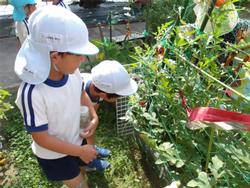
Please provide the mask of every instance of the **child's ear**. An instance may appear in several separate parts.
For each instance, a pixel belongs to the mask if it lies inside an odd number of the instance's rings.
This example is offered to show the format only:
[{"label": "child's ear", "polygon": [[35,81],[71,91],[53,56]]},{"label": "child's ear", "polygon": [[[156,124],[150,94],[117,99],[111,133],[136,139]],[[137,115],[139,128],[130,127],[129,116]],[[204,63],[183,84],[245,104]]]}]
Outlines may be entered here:
[{"label": "child's ear", "polygon": [[51,52],[50,54],[51,62],[55,64],[57,64],[59,59],[59,57],[58,52]]},{"label": "child's ear", "polygon": [[99,95],[99,97],[104,99],[105,98],[107,97],[107,94],[103,92],[100,92]]}]

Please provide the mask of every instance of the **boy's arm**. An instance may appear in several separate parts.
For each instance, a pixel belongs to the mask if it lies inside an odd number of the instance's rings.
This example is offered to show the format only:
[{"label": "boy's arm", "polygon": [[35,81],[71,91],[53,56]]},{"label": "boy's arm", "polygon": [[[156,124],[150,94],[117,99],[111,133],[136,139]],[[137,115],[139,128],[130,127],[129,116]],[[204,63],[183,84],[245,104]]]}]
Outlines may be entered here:
[{"label": "boy's arm", "polygon": [[97,113],[98,108],[99,110],[100,104],[98,103],[94,105],[94,108]]},{"label": "boy's arm", "polygon": [[99,120],[94,107],[88,95],[85,90],[82,91],[81,100],[81,105],[84,105],[88,107],[89,109],[91,119],[90,124],[84,131],[85,132],[85,136],[83,137],[87,138],[93,135],[94,134],[98,124]]},{"label": "boy's arm", "polygon": [[17,42],[16,44],[18,51],[21,47],[21,43],[19,37],[15,37],[17,38]]},{"label": "boy's arm", "polygon": [[94,159],[96,158],[96,152],[95,148],[91,145],[85,145],[81,146],[73,144],[68,143],[59,139],[56,137],[49,135],[47,131],[40,131],[38,132],[32,132],[31,134],[33,139],[38,145],[50,150],[60,153],[66,154],[72,156],[76,156],[81,157],[81,158],[84,162],[88,163]]}]

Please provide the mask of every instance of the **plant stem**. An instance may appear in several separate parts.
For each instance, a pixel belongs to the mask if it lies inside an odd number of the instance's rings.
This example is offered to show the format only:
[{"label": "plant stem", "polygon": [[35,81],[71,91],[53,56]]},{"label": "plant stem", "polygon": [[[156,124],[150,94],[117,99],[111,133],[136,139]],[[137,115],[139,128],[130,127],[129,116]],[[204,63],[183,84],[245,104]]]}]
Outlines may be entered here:
[{"label": "plant stem", "polygon": [[200,28],[200,31],[203,32],[206,26],[210,16],[211,16],[211,14],[215,6],[215,4],[216,0],[212,0],[209,6],[208,12],[207,13],[204,18]]},{"label": "plant stem", "polygon": [[[104,43],[105,42],[102,29],[101,27],[101,23],[98,23],[99,32],[100,32],[101,41]],[[103,45],[105,57],[106,60],[108,57],[107,52],[106,45]]]},{"label": "plant stem", "polygon": [[205,172],[208,172],[208,165],[210,160],[212,147],[214,139],[215,128],[211,128],[210,137],[208,148],[208,150],[206,160],[205,168]]},{"label": "plant stem", "polygon": [[199,71],[203,74],[207,76],[224,87],[228,89],[237,95],[250,102],[250,99],[244,95],[234,89],[222,82],[217,79],[206,72],[192,63],[190,62],[178,52],[174,51],[174,53],[184,61]]},{"label": "plant stem", "polygon": [[110,38],[110,42],[112,42],[112,11],[110,11],[109,14],[109,19],[108,20],[109,24]]}]

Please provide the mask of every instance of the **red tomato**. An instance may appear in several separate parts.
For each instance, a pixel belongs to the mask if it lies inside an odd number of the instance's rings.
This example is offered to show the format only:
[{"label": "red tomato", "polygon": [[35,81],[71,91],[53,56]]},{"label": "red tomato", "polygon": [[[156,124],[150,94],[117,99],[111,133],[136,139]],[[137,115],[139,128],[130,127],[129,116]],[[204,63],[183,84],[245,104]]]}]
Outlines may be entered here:
[{"label": "red tomato", "polygon": [[139,101],[139,105],[142,107],[145,107],[146,106],[146,102],[144,101]]},{"label": "red tomato", "polygon": [[225,0],[217,0],[215,4],[216,7],[220,7],[221,5],[225,3]]}]

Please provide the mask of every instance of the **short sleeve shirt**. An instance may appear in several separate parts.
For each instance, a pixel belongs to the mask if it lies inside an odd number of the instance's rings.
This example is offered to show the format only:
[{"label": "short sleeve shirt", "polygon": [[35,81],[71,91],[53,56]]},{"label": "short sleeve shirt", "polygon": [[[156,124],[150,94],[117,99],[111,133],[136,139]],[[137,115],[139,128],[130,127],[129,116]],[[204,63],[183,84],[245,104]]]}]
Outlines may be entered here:
[{"label": "short sleeve shirt", "polygon": [[[55,81],[47,79],[45,82],[37,85],[33,85],[26,83],[22,83],[19,88],[17,96],[16,103],[21,112],[24,119],[24,124],[28,132],[33,133],[31,132],[47,131],[51,135],[56,137],[68,143],[79,145],[81,144],[82,140],[79,135],[80,129],[79,125],[80,119],[80,102],[82,90],[82,80],[80,75],[75,74],[69,75],[65,75],[61,81]],[[37,156],[44,159],[55,159],[60,158],[65,156],[65,154],[58,153],[47,149],[40,146],[33,140],[32,147],[33,153]]]}]

